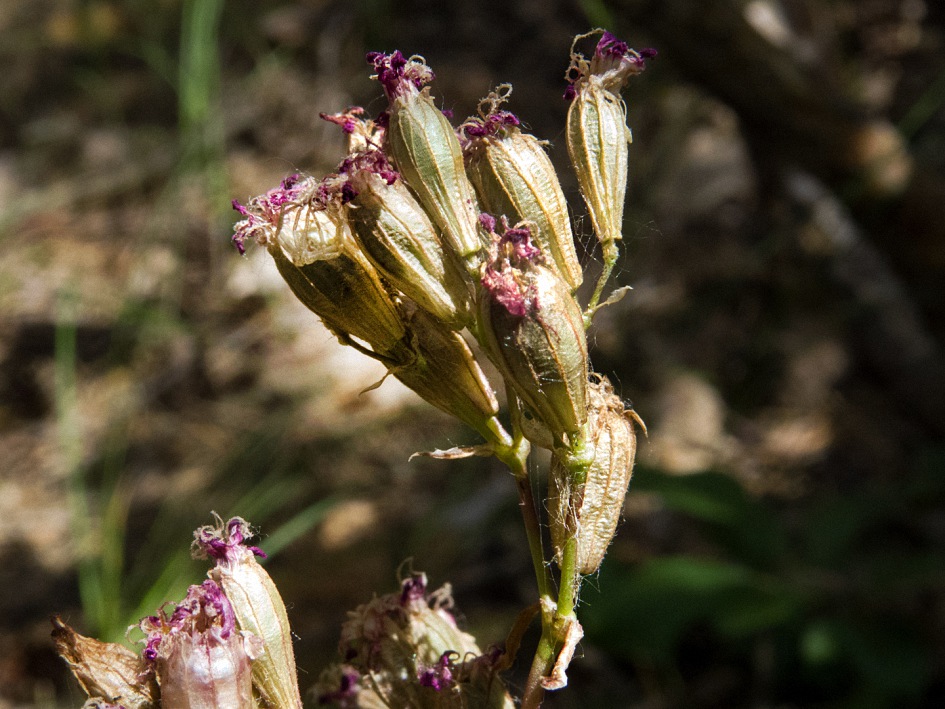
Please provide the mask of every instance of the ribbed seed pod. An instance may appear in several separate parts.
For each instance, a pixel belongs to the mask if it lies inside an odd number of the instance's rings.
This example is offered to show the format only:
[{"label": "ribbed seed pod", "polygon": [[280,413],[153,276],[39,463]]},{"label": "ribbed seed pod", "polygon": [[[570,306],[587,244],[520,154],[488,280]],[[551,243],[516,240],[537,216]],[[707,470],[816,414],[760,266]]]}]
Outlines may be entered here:
[{"label": "ribbed seed pod", "polygon": [[573,486],[570,471],[557,455],[553,455],[549,481],[549,520],[552,541],[559,564],[565,544],[572,537],[577,538],[577,572],[586,575],[596,572],[616,531],[633,468],[636,446],[634,423],[642,424],[634,412],[626,409],[622,400],[614,394],[612,387],[606,378],[600,376],[599,381],[590,381],[588,390],[589,404],[588,423],[589,441],[594,453],[594,459],[586,473],[584,485]]},{"label": "ribbed seed pod", "polygon": [[434,76],[420,58],[405,59],[399,51],[389,55],[371,52],[367,57],[377,72],[376,77],[383,86],[390,102],[385,140],[385,150],[436,226],[442,230],[447,243],[468,271],[474,273],[478,271],[483,243],[478,231],[477,219],[479,211],[473,188],[465,173],[461,148],[450,122],[435,105],[425,86]]},{"label": "ribbed seed pod", "polygon": [[[359,244],[370,261],[392,285],[432,315],[453,328],[462,328],[470,320],[469,282],[444,247],[440,235],[420,205],[400,179],[390,182],[373,168],[373,160],[352,160],[348,176],[355,195],[348,205],[349,221]],[[356,157],[367,158],[369,153]]]},{"label": "ribbed seed pod", "polygon": [[643,57],[605,31],[590,62],[573,50],[568,76],[571,83],[565,96],[572,101],[567,115],[566,138],[569,155],[598,239],[602,244],[621,239],[628,166],[628,145],[632,137],[626,123],[626,106],[619,93],[629,77],[644,69]]},{"label": "ribbed seed pod", "polygon": [[299,300],[322,319],[326,326],[340,337],[354,336],[369,343],[376,353],[382,354],[395,347],[406,333],[395,306],[374,268],[359,249],[334,193],[346,184],[346,178],[335,175],[319,181],[294,175],[284,180],[280,187],[250,200],[245,207],[234,200],[233,207],[245,217],[235,225],[233,240],[242,253],[245,240],[254,240],[268,249],[283,277]]},{"label": "ribbed seed pod", "polygon": [[458,418],[480,433],[489,441],[494,442],[501,427],[497,422],[498,403],[493,389],[461,334],[450,330],[422,310],[416,309],[406,317],[410,334],[409,353],[392,352],[393,359],[408,362],[402,366],[393,366],[390,370],[395,377],[434,406]]},{"label": "ribbed seed pod", "polygon": [[291,631],[284,603],[272,579],[255,559],[258,554],[264,556],[260,550],[242,543],[251,536],[249,524],[237,517],[218,527],[202,527],[195,532],[194,549],[195,556],[213,558],[217,565],[207,573],[223,590],[231,605],[239,630],[251,633],[262,640],[264,651],[252,664],[253,685],[273,709],[298,709],[302,706],[298,686]]},{"label": "ribbed seed pod", "polygon": [[574,292],[581,285],[583,275],[576,253],[567,203],[553,166],[542,144],[535,136],[521,131],[519,119],[508,111],[498,110],[512,89],[508,84],[499,87],[480,103],[480,117],[468,119],[461,127],[467,173],[486,212],[506,215],[512,222],[527,221],[532,227],[533,241]]},{"label": "ribbed seed pod", "polygon": [[492,233],[493,244],[488,261],[483,265],[479,306],[479,319],[483,347],[508,383],[512,386],[529,411],[549,429],[557,443],[574,434],[583,426],[587,416],[586,390],[588,370],[587,348],[581,310],[571,295],[568,285],[555,271],[545,266],[540,252],[531,242],[527,225],[510,229],[503,223],[503,235],[495,234],[495,220],[483,214],[483,224]]},{"label": "ribbed seed pod", "polygon": [[404,335],[405,330],[395,306],[374,268],[359,249],[344,219],[328,211],[308,208],[287,213],[281,230],[269,250],[280,272],[296,295],[306,306],[320,317],[328,328],[337,333],[354,336],[369,343],[376,353],[382,354],[394,348]]}]

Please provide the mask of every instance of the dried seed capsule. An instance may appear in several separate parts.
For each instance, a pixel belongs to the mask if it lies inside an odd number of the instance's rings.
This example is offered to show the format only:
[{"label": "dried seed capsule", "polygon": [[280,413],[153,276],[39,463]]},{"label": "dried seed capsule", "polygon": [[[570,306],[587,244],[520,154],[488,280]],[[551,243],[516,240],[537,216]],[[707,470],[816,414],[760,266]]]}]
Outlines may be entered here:
[{"label": "dried seed capsule", "polygon": [[511,230],[503,218],[503,234],[495,234],[495,220],[488,215],[482,215],[483,226],[491,233],[493,243],[488,260],[482,267],[479,319],[483,347],[530,412],[550,430],[557,443],[577,432],[586,421],[586,391],[588,367],[587,347],[581,310],[571,295],[568,285],[555,271],[547,267],[539,250],[531,243],[529,227],[521,225]]},{"label": "dried seed capsule", "polygon": [[390,168],[380,150],[375,149],[350,156],[340,169],[349,179],[352,197],[348,203],[348,215],[353,231],[362,250],[372,263],[392,285],[438,319],[454,328],[462,328],[469,319],[469,284],[455,261],[444,248],[440,235],[422,208],[396,173]]},{"label": "dried seed capsule", "polygon": [[505,443],[497,417],[498,403],[493,389],[461,334],[450,330],[422,310],[415,309],[406,316],[410,333],[410,352],[402,354],[398,352],[392,353],[395,358],[406,363],[401,366],[393,366],[389,369],[395,377],[434,406],[458,418],[477,431],[488,441]]},{"label": "dried seed capsule", "polygon": [[570,470],[555,453],[549,479],[549,514],[551,535],[559,565],[564,546],[568,539],[576,536],[577,550],[577,571],[582,574],[591,574],[597,570],[616,531],[633,468],[636,446],[634,423],[643,424],[634,412],[626,408],[605,377],[600,377],[598,381],[591,381],[588,388],[589,404],[588,422],[589,442],[593,449],[594,459],[587,471],[585,483],[574,485]]},{"label": "dried seed capsule", "polygon": [[[571,100],[567,118],[566,133],[568,151],[598,239],[604,245],[622,237],[622,223],[627,182],[628,150],[631,135],[626,123],[626,106],[619,93],[629,77],[643,71],[645,56],[654,56],[651,49],[638,54],[608,32],[604,32],[590,61],[573,49],[567,78],[571,82],[565,96]],[[576,37],[575,42],[588,36]]]},{"label": "dried seed capsule", "polygon": [[375,270],[360,250],[342,213],[337,209],[325,209],[322,204],[336,183],[344,183],[337,175],[318,182],[311,179],[300,180],[295,176],[284,181],[281,188],[251,200],[247,206],[234,205],[245,218],[235,226],[235,240],[238,246],[250,238],[267,247],[283,277],[297,297],[323,320],[327,327],[341,337],[353,336],[369,343],[381,355],[396,346],[404,336],[405,330],[395,306]]},{"label": "dried seed capsule", "polygon": [[152,663],[160,686],[161,706],[185,709],[252,709],[257,706],[253,696],[251,663],[263,650],[258,638],[239,631],[231,604],[219,586],[212,581],[205,581],[201,586],[191,586],[184,600],[176,605],[169,617],[164,610],[141,621],[140,627],[147,635],[144,657]]},{"label": "dried seed capsule", "polygon": [[368,62],[372,64],[390,102],[385,135],[385,150],[436,226],[441,229],[448,244],[470,273],[477,273],[483,247],[477,227],[478,208],[473,188],[465,173],[461,148],[450,122],[434,104],[425,85],[433,79],[433,74],[420,57],[405,58],[398,50],[392,54],[372,53],[367,55]]},{"label": "dried seed capsule", "polygon": [[532,135],[521,131],[519,119],[513,114],[499,109],[511,92],[511,86],[507,84],[499,87],[480,103],[479,117],[469,119],[460,126],[467,173],[485,210],[493,214],[505,214],[510,220],[530,222],[533,241],[568,284],[573,292],[580,286],[583,276],[576,253],[567,204],[554,168],[541,142]]},{"label": "dried seed capsule", "polygon": [[244,545],[244,540],[252,535],[249,526],[242,518],[234,517],[224,525],[202,527],[196,531],[193,548],[195,556],[213,558],[217,564],[208,574],[223,590],[230,602],[235,621],[240,630],[251,633],[262,641],[263,652],[252,664],[253,685],[273,709],[300,709],[301,703],[298,686],[291,631],[284,603],[272,579],[255,559],[257,555],[265,556],[258,548]]}]

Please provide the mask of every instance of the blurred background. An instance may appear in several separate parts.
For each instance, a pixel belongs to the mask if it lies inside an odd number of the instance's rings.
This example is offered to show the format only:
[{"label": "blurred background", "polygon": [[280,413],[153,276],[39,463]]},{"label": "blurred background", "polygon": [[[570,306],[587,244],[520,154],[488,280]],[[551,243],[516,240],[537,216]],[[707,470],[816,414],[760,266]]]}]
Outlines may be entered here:
[{"label": "blurred background", "polygon": [[[593,363],[648,422],[621,529],[602,570],[585,585],[580,612],[586,631],[566,690],[548,698],[547,707],[709,708],[714,707],[945,707],[945,5],[937,0],[482,0],[478,3],[423,0],[5,0],[0,15],[0,707],[78,707],[84,698],[53,651],[48,618],[54,612],[86,634],[116,641],[133,622],[202,578],[206,566],[188,560],[190,533],[216,513],[242,515],[260,527],[270,569],[289,607],[304,689],[334,657],[344,611],[394,588],[403,561],[453,587],[463,623],[485,646],[500,640],[536,593],[511,477],[494,460],[407,461],[412,452],[475,442],[475,436],[392,381],[364,393],[382,375],[376,365],[337,343],[291,295],[259,248],[240,258],[228,240],[236,216],[228,203],[266,191],[291,172],[326,173],[342,158],[341,134],[317,116],[359,103],[375,115],[385,104],[363,58],[367,49],[422,54],[436,71],[435,100],[461,120],[497,82],[514,84],[511,107],[550,148],[573,208],[589,273],[600,263],[564,148],[564,76],[572,36],[599,25],[660,55],[625,91],[633,137],[624,247],[615,282],[635,290],[600,314],[591,333]],[[521,659],[510,681],[520,684],[528,663]]]}]

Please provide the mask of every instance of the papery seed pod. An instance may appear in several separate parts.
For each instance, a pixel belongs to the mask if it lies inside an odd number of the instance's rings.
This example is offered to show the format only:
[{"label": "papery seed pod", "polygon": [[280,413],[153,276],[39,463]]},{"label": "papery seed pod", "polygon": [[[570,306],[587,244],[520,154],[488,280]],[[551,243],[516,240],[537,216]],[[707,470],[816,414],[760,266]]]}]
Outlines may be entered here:
[{"label": "papery seed pod", "polygon": [[482,215],[483,226],[492,233],[493,243],[489,258],[482,268],[479,318],[483,347],[501,373],[531,413],[549,429],[558,444],[579,431],[586,420],[588,362],[587,347],[581,310],[571,295],[568,285],[556,272],[544,265],[544,258],[530,240],[530,231],[526,225],[510,229],[503,218],[503,234],[495,234],[495,220],[488,215]]},{"label": "papery seed pod", "polygon": [[[626,106],[620,96],[620,91],[629,77],[644,70],[644,56],[655,56],[651,49],[638,54],[608,32],[604,32],[590,61],[573,49],[567,78],[571,82],[564,96],[571,100],[566,122],[566,139],[569,155],[597,237],[603,245],[621,239],[628,166],[628,146],[631,136],[626,120]],[[576,37],[575,42],[588,36]]]},{"label": "papery seed pod", "polygon": [[505,215],[514,222],[525,221],[531,224],[533,241],[574,292],[580,285],[584,277],[576,253],[567,203],[553,166],[541,142],[532,135],[521,131],[519,119],[513,114],[499,109],[511,92],[511,86],[505,83],[480,102],[479,116],[469,119],[460,126],[467,173],[486,212]]},{"label": "papery seed pod", "polygon": [[390,168],[380,150],[375,149],[350,156],[341,167],[355,196],[347,204],[349,220],[359,245],[370,261],[392,285],[432,315],[453,328],[460,329],[469,321],[469,282],[455,260],[445,249],[440,235],[420,205],[405,185]]},{"label": "papery seed pod", "polygon": [[483,655],[473,637],[459,629],[451,612],[452,600],[448,585],[428,594],[424,574],[414,574],[403,582],[400,592],[377,597],[353,611],[342,628],[339,650],[345,661],[344,665],[334,666],[321,675],[316,689],[319,703],[345,707],[409,707],[419,709],[467,709],[472,706],[487,709],[512,709],[515,705],[497,674],[498,654]]},{"label": "papery seed pod", "polygon": [[245,218],[235,226],[235,240],[240,247],[246,239],[253,239],[267,247],[283,277],[299,300],[320,317],[328,328],[340,336],[354,336],[369,343],[376,353],[382,354],[398,344],[406,333],[396,308],[375,270],[359,249],[344,217],[336,205],[324,209],[325,196],[338,184],[346,183],[345,179],[334,176],[320,182],[310,179],[300,180],[295,176],[286,180],[281,188],[251,200],[247,206],[234,205]]},{"label": "papery seed pod", "polygon": [[148,671],[147,663],[140,655],[119,644],[104,642],[78,634],[57,616],[52,619],[54,629],[52,635],[55,641],[57,653],[65,660],[82,688],[90,698],[90,703],[97,700],[100,705],[120,705],[128,709],[153,709],[159,693],[154,674]]},{"label": "papery seed pod", "polygon": [[636,451],[635,423],[642,426],[642,422],[632,410],[627,410],[605,376],[589,383],[588,441],[594,452],[594,459],[587,471],[585,483],[574,486],[570,469],[557,454],[553,455],[549,481],[549,516],[551,536],[558,563],[568,539],[575,537],[577,546],[577,571],[585,575],[596,572],[616,531],[631,475]]},{"label": "papery seed pod", "polygon": [[190,587],[184,600],[175,606],[169,617],[164,610],[141,621],[140,628],[147,635],[144,656],[153,666],[160,686],[161,706],[185,709],[254,709],[256,705],[253,695],[251,663],[263,649],[257,637],[238,631],[232,607],[218,585],[212,581],[205,581],[202,585]]},{"label": "papery seed pod", "polygon": [[368,62],[372,64],[389,100],[384,148],[408,185],[414,192],[436,226],[442,230],[445,240],[470,273],[476,273],[481,259],[482,243],[476,222],[479,211],[473,188],[465,173],[461,148],[450,122],[434,104],[425,85],[433,79],[433,74],[420,57],[405,58],[398,50],[389,55],[373,52],[367,55]]},{"label": "papery seed pod", "polygon": [[393,352],[392,356],[406,364],[390,367],[391,374],[434,406],[458,418],[477,431],[491,442],[510,443],[503,438],[502,428],[497,419],[498,404],[494,390],[462,335],[458,332],[450,330],[430,315],[407,304],[407,320],[410,333],[409,352]]},{"label": "papery seed pod", "polygon": [[252,668],[253,685],[268,704],[275,709],[299,709],[301,706],[291,632],[284,603],[272,579],[255,559],[257,555],[265,556],[258,548],[244,545],[244,540],[252,535],[249,526],[242,518],[234,517],[224,525],[220,519],[216,527],[206,526],[196,530],[193,551],[198,558],[209,557],[215,560],[216,566],[207,573],[223,590],[231,604],[237,625],[240,629],[261,639],[264,651],[254,662]]}]

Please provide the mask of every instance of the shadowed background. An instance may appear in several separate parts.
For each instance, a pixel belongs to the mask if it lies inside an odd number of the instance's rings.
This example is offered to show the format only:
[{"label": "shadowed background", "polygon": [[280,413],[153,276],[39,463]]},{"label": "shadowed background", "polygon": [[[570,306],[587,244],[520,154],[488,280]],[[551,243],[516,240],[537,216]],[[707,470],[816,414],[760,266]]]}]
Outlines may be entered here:
[{"label": "shadowed background", "polygon": [[216,512],[242,515],[260,527],[269,567],[289,607],[304,690],[333,657],[344,611],[396,586],[397,569],[406,558],[436,585],[450,580],[464,623],[484,646],[501,640],[535,589],[511,477],[493,460],[407,461],[412,452],[475,442],[475,436],[392,381],[366,393],[383,370],[335,341],[290,294],[261,249],[240,258],[230,244],[231,202],[268,190],[289,172],[328,173],[342,157],[342,136],[317,116],[359,103],[375,115],[385,104],[363,58],[372,49],[422,54],[437,73],[435,100],[460,120],[498,82],[514,84],[511,107],[551,149],[580,232],[579,251],[592,273],[599,263],[564,147],[564,77],[572,35],[603,25],[637,48],[654,46],[661,54],[625,91],[633,137],[623,256],[613,285],[634,286],[625,300],[601,312],[591,333],[592,360],[648,423],[622,527],[599,576],[588,580],[579,612],[587,631],[565,691],[549,697],[548,707],[937,707],[945,703],[945,224],[945,9],[933,0],[819,0],[421,2],[8,0],[0,11],[0,648],[0,707],[78,707],[84,699],[51,649],[48,616],[56,611],[83,633],[120,640],[127,625],[203,578],[204,567],[188,560],[189,533]]}]

